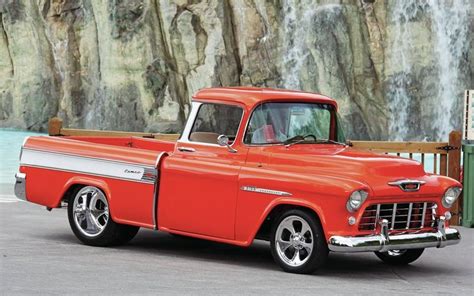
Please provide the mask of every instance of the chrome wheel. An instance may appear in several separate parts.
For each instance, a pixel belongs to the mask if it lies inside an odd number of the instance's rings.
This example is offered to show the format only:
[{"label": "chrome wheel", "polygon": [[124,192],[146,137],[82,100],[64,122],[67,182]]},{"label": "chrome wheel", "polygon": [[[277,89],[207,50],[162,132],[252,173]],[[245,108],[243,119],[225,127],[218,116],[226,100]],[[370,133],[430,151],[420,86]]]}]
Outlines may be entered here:
[{"label": "chrome wheel", "polygon": [[107,199],[101,190],[95,187],[88,186],[81,189],[75,196],[73,204],[73,212],[74,222],[78,229],[84,235],[88,237],[95,237],[102,233],[106,226],[109,220],[109,209]]},{"label": "chrome wheel", "polygon": [[290,266],[297,267],[301,266],[309,259],[313,251],[314,245],[314,237],[311,228],[306,220],[298,216],[293,215],[285,218],[278,226],[276,231],[275,242],[277,253],[281,260]]},{"label": "chrome wheel", "polygon": [[406,253],[406,250],[389,250],[388,252],[387,250],[387,254],[391,256],[395,256],[394,257],[400,256]]}]

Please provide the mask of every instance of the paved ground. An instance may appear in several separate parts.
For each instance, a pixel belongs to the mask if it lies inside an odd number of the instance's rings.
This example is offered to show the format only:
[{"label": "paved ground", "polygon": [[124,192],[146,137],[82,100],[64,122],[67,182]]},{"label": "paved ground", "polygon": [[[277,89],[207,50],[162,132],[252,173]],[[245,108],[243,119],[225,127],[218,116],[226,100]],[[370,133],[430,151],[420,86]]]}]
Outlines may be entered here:
[{"label": "paved ground", "polygon": [[326,267],[314,275],[296,275],[284,273],[273,263],[267,242],[258,242],[248,249],[192,239],[180,239],[167,234],[142,229],[135,239],[127,246],[112,248],[98,248],[81,245],[70,231],[65,210],[55,210],[48,212],[41,207],[23,202],[16,202],[4,192],[0,198],[0,295],[18,295],[33,294],[37,295],[90,294],[95,293],[120,295],[143,294],[170,294],[181,295],[186,294],[217,295],[230,294],[237,295],[260,294],[287,295],[364,294],[445,294],[472,295],[474,288],[474,229],[460,228],[464,239],[460,245],[448,248],[427,250],[420,259],[411,266],[394,268],[383,264],[372,254],[343,255],[332,254]]}]

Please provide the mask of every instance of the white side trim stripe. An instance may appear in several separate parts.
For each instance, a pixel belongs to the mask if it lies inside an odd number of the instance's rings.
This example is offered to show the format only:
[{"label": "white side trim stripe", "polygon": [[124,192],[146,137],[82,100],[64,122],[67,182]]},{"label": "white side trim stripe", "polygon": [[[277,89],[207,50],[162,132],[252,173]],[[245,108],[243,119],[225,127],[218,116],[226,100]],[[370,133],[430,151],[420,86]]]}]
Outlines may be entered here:
[{"label": "white side trim stripe", "polygon": [[108,160],[104,160],[66,154],[54,153],[36,150],[23,149],[23,151],[20,162],[22,166],[30,166],[65,171],[75,172],[128,180],[153,184],[157,175],[156,170],[152,170],[145,165],[124,163]]}]

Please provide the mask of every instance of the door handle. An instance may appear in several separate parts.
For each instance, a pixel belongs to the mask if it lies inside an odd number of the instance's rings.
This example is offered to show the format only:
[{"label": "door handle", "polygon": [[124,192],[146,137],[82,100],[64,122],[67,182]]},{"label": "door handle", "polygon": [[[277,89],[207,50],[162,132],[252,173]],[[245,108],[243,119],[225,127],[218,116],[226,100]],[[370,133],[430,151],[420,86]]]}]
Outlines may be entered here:
[{"label": "door handle", "polygon": [[186,147],[178,147],[178,150],[182,152],[195,152],[196,150],[194,148]]}]

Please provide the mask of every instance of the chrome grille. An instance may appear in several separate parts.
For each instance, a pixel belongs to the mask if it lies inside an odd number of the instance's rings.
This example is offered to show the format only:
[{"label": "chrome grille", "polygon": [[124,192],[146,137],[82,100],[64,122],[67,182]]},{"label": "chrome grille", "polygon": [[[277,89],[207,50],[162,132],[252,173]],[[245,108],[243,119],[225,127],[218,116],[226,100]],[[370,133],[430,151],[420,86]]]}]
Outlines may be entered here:
[{"label": "chrome grille", "polygon": [[375,204],[366,208],[359,223],[359,231],[376,230],[378,221],[384,219],[388,220],[388,226],[390,230],[420,229],[426,227],[433,227],[435,222],[434,215],[434,210],[435,204],[431,202],[417,202],[413,203],[403,203]]}]

